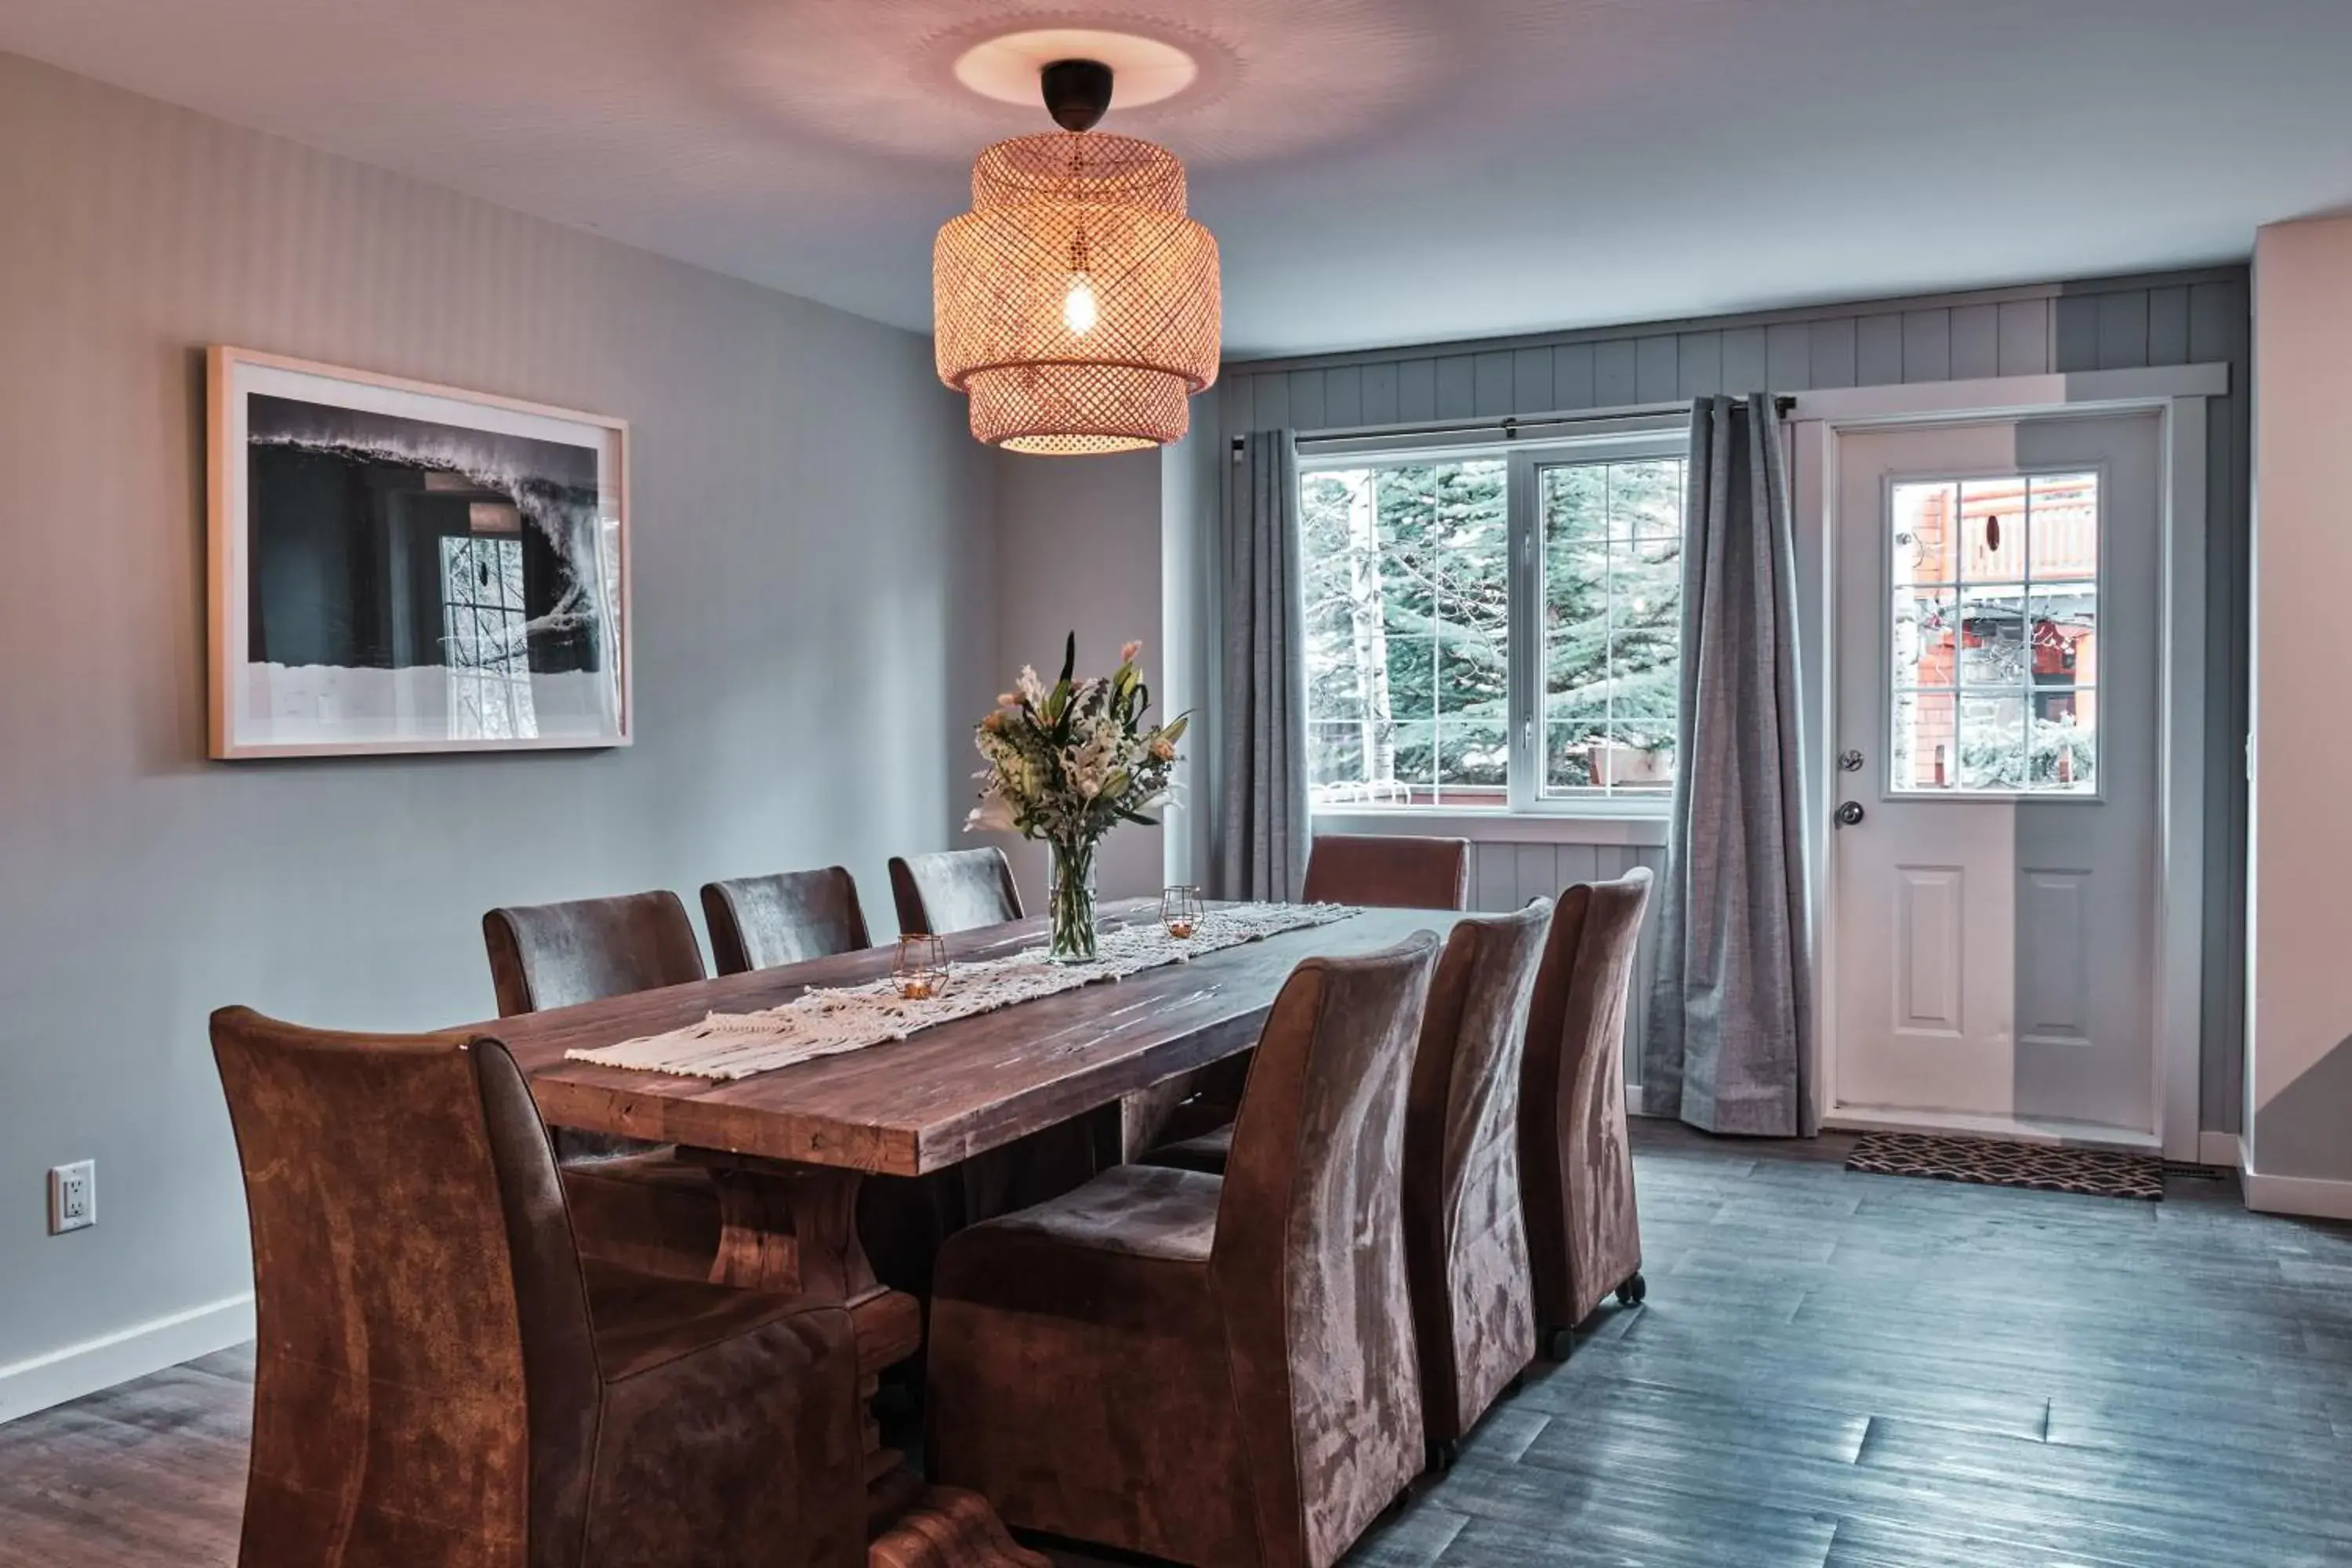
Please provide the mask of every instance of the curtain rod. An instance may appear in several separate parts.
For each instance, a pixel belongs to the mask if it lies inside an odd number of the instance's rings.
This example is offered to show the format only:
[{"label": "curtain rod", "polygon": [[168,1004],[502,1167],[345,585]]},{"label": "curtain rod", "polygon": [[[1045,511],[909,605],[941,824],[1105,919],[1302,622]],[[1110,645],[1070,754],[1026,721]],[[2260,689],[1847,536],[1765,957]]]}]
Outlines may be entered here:
[{"label": "curtain rod", "polygon": [[[1387,437],[1402,438],[1445,435],[1473,436],[1485,431],[1497,431],[1503,439],[1511,440],[1530,428],[1612,421],[1676,414],[1687,416],[1695,405],[1692,399],[1673,402],[1505,417],[1414,425],[1390,425],[1318,430],[1297,437],[1302,443],[1370,439]],[[1772,398],[1777,415],[1784,417],[1795,408],[1796,397],[1781,395]],[[1244,447],[1244,437],[1232,437],[1231,449],[1238,454]]]}]

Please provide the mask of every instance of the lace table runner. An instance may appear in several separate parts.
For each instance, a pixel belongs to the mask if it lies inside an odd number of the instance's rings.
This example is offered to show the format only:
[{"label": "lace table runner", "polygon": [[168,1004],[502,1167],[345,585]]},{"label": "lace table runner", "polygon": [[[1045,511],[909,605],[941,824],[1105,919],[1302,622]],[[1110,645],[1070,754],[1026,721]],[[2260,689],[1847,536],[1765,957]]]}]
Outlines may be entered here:
[{"label": "lace table runner", "polygon": [[1361,912],[1351,906],[1255,903],[1209,909],[1188,939],[1173,939],[1157,921],[1120,926],[1101,931],[1094,962],[1055,964],[1042,947],[1001,958],[953,963],[941,994],[919,1000],[902,999],[889,977],[850,987],[810,990],[781,1006],[746,1014],[710,1014],[699,1024],[611,1046],[567,1051],[567,1059],[726,1081],[906,1037],[919,1029],[1172,963],[1295,930],[1333,923]]}]

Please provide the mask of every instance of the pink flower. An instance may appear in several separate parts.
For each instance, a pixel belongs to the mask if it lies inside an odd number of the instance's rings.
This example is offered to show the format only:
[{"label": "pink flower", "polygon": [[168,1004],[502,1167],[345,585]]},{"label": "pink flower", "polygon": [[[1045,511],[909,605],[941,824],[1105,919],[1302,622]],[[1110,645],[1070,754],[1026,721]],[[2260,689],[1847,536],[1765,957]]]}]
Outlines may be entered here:
[{"label": "pink flower", "polygon": [[1156,738],[1150,742],[1149,749],[1151,755],[1160,761],[1171,761],[1175,754],[1175,748],[1172,742],[1162,737]]},{"label": "pink flower", "polygon": [[1139,639],[1125,643],[1121,650],[1121,663],[1132,663],[1139,655],[1143,645]]}]

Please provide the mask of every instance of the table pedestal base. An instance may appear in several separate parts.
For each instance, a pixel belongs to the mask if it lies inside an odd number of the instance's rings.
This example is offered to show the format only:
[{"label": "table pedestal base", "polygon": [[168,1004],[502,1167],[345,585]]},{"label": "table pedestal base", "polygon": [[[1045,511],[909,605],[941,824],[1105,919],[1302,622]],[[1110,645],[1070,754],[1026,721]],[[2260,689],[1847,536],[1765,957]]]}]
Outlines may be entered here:
[{"label": "table pedestal base", "polygon": [[[771,1162],[712,1152],[683,1152],[709,1169],[720,1200],[721,1237],[710,1276],[716,1284],[836,1300],[850,1309],[856,1329],[862,1398],[870,1401],[880,1372],[913,1355],[920,1346],[920,1308],[915,1298],[879,1285],[856,1229],[857,1196],[862,1175],[854,1170]],[[1015,1543],[986,1500],[975,1492],[926,1486],[896,1452],[885,1448],[870,1409],[860,1414],[867,1466],[869,1568],[1051,1568],[1047,1559]]]}]

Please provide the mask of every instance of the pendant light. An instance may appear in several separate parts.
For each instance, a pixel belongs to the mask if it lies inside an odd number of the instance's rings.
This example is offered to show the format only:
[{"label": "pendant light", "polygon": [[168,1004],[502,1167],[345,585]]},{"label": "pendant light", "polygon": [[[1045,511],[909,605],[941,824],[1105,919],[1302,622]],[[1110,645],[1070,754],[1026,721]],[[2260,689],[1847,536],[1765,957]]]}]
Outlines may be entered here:
[{"label": "pendant light", "polygon": [[1058,60],[1040,71],[1045,103],[1063,131],[1003,141],[982,151],[972,168],[972,208],[940,229],[934,250],[935,354],[940,379],[970,398],[970,427],[977,439],[1017,451],[1054,455],[1099,454],[1154,447],[1179,439],[1189,428],[1188,398],[1214,382],[1219,359],[1221,311],[1218,253],[1212,235],[1186,216],[1185,170],[1171,153],[1151,142],[1092,131],[1110,102],[1112,69],[1095,60]]}]

